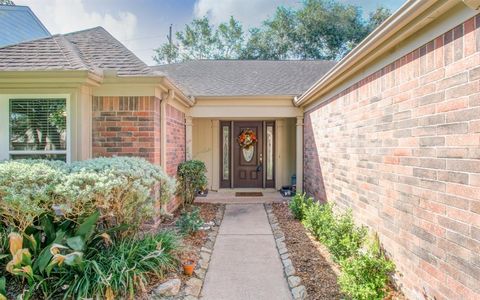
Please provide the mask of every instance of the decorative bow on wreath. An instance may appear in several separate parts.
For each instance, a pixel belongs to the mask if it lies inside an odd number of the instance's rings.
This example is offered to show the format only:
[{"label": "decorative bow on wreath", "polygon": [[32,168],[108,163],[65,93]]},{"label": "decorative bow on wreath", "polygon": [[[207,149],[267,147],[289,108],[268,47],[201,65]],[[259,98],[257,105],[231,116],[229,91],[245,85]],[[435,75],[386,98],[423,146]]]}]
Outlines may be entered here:
[{"label": "decorative bow on wreath", "polygon": [[257,138],[254,132],[250,129],[246,129],[241,132],[242,133],[238,136],[237,141],[241,148],[247,149],[254,145],[257,141]]}]

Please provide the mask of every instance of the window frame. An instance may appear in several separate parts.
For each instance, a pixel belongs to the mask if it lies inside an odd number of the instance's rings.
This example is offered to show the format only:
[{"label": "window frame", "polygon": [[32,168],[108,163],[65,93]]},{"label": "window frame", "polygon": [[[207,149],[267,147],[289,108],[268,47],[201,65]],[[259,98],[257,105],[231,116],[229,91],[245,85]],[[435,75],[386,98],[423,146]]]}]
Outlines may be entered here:
[{"label": "window frame", "polygon": [[[73,122],[72,121],[70,94],[1,94],[0,97],[0,160],[10,160],[12,155],[45,154],[65,154],[67,163],[71,163],[72,126]],[[40,100],[45,99],[65,99],[66,105],[66,150],[39,150],[35,151],[29,150],[10,150],[10,100],[20,100],[36,99]]]}]

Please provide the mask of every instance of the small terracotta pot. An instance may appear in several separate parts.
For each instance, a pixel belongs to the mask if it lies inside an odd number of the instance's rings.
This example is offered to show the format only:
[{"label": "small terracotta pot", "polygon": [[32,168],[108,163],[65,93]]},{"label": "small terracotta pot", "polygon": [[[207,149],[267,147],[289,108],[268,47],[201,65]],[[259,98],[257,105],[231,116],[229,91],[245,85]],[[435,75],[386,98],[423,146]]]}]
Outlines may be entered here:
[{"label": "small terracotta pot", "polygon": [[192,275],[196,265],[194,261],[192,260],[187,260],[182,264],[184,272],[184,274],[190,276]]}]

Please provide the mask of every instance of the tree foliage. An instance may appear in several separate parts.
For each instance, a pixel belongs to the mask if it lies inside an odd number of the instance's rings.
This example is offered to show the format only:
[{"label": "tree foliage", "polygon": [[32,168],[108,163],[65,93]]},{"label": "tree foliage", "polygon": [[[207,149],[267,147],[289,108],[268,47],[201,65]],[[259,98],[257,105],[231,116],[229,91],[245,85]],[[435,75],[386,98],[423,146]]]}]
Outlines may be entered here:
[{"label": "tree foliage", "polygon": [[0,5],[15,5],[15,3],[11,0],[0,0]]},{"label": "tree foliage", "polygon": [[280,6],[272,17],[263,21],[261,26],[244,31],[240,22],[231,17],[229,21],[216,26],[212,25],[207,17],[196,19],[185,26],[184,30],[176,33],[177,40],[176,44],[165,43],[155,50],[156,54],[153,58],[159,63],[166,63],[198,59],[264,59],[268,60],[291,59],[319,59],[338,60],[344,56],[390,15],[391,11],[383,7],[379,7],[365,18],[359,6],[344,4],[338,1],[330,0],[303,0],[303,5],[298,8],[292,8]]}]

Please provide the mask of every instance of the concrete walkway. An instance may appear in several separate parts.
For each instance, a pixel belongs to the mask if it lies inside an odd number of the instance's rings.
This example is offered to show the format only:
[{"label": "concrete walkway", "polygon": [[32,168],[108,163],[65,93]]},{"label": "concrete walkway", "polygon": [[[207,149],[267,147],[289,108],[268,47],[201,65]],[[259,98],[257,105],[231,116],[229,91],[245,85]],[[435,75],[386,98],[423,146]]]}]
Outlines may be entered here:
[{"label": "concrete walkway", "polygon": [[209,268],[207,272],[202,293],[201,300],[216,300],[253,299],[258,300],[265,299],[272,300],[292,299],[291,294],[283,274],[282,264],[276,248],[272,232],[263,204],[228,204],[225,213],[215,244]]}]

